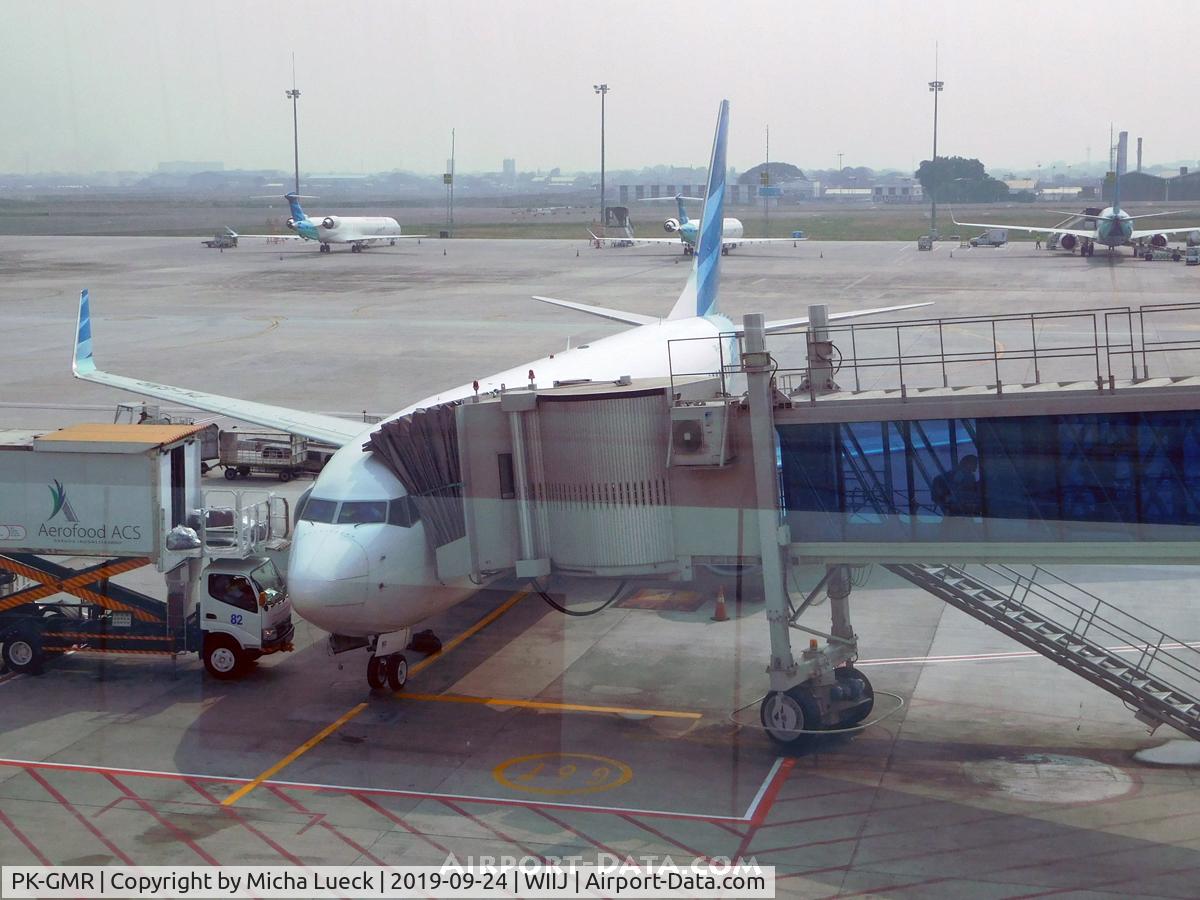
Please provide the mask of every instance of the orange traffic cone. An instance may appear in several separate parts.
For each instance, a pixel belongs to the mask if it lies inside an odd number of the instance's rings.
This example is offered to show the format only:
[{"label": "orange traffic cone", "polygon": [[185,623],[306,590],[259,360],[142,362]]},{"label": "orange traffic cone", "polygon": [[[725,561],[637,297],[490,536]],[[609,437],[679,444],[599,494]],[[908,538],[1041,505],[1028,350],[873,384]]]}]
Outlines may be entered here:
[{"label": "orange traffic cone", "polygon": [[730,620],[727,613],[724,587],[719,587],[714,614],[711,618],[712,621],[719,622],[724,622]]}]

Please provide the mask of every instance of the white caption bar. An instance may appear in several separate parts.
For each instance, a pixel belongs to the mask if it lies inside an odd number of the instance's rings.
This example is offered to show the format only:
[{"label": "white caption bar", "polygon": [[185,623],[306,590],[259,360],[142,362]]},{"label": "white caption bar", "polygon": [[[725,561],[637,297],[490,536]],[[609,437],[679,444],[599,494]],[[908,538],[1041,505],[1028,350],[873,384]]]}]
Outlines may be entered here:
[{"label": "white caption bar", "polygon": [[691,866],[640,867],[636,866],[381,867],[138,867],[0,866],[0,896],[7,898],[81,898],[85,900],[207,898],[255,898],[259,900],[322,900],[342,897],[351,900],[389,900],[393,898],[595,898],[775,898],[774,867],[696,864]]}]

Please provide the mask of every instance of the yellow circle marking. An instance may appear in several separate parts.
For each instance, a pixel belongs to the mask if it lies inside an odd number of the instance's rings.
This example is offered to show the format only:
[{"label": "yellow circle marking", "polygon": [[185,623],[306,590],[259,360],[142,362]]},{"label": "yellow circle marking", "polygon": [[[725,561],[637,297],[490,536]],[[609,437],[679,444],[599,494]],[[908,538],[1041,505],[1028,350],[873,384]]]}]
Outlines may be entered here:
[{"label": "yellow circle marking", "polygon": [[498,783],[514,790],[545,795],[580,795],[606,791],[628,783],[634,777],[631,768],[620,761],[599,755],[551,752],[508,759],[494,768],[493,776]]}]

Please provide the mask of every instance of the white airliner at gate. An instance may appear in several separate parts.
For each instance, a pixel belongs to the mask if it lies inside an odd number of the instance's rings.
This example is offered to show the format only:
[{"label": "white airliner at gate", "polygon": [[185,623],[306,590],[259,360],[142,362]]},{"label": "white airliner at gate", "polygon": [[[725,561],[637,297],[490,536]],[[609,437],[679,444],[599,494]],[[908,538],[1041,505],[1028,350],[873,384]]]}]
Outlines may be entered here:
[{"label": "white airliner at gate", "polygon": [[[1051,574],[1042,565],[1066,562],[1194,563],[1200,502],[1200,378],[1185,375],[1184,364],[1200,343],[1176,339],[1179,324],[1200,314],[1200,305],[832,327],[818,306],[804,332],[766,336],[757,316],[747,316],[737,358],[724,360],[719,372],[680,372],[658,381],[586,382],[477,395],[453,409],[459,472],[439,475],[463,498],[463,533],[437,548],[440,576],[485,579],[506,571],[539,584],[549,575],[690,580],[702,568],[761,566],[771,635],[770,684],[760,712],[764,727],[780,744],[802,744],[820,730],[854,729],[871,716],[875,692],[857,667],[857,639],[850,621],[851,568],[875,562],[1123,699],[1151,727],[1166,723],[1200,739],[1200,650]],[[825,565],[827,574],[806,598],[790,596],[788,567]],[[821,631],[798,623],[820,594],[830,596],[831,626]],[[819,638],[804,653],[793,653],[790,636],[797,629]]]}]

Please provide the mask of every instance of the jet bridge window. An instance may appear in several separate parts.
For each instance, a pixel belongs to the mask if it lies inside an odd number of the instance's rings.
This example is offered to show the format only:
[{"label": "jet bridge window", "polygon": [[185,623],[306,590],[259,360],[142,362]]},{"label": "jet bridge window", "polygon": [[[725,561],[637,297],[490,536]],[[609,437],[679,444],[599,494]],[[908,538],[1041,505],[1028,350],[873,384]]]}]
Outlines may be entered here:
[{"label": "jet bridge window", "polygon": [[334,522],[337,509],[337,501],[310,497],[305,503],[300,518],[303,521],[322,523],[330,523]]},{"label": "jet bridge window", "polygon": [[346,501],[342,503],[337,520],[337,524],[364,524],[385,523],[388,518],[388,502],[383,500],[377,501]]},{"label": "jet bridge window", "polygon": [[420,514],[411,496],[406,496],[390,500],[388,519],[388,524],[404,527],[410,527],[416,524],[420,519]]}]

